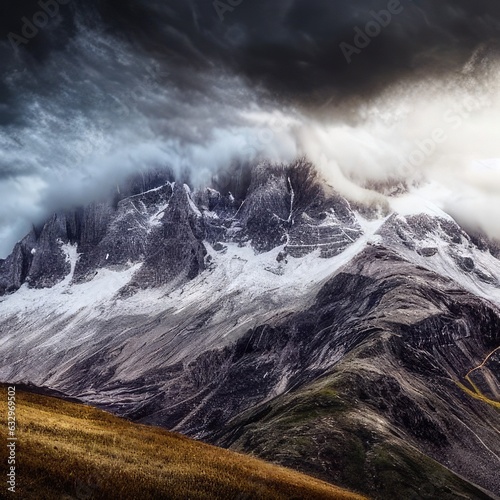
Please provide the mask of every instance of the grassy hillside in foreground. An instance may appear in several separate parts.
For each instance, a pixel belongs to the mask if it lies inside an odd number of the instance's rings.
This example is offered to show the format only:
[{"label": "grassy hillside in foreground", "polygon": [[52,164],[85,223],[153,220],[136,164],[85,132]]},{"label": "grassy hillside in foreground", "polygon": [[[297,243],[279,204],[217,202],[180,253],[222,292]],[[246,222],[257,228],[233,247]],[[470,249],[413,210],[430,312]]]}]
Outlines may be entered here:
[{"label": "grassy hillside in foreground", "polygon": [[[352,500],[364,498],[305,475],[246,456],[201,443],[160,429],[134,424],[90,407],[18,390],[16,395],[17,439],[17,481],[16,494],[10,496],[22,499],[93,499],[224,499],[240,500],[341,499]],[[1,443],[6,443],[7,392],[5,387],[0,387]],[[2,444],[2,478],[7,465],[6,447]],[[8,493],[3,479],[0,499]]]}]

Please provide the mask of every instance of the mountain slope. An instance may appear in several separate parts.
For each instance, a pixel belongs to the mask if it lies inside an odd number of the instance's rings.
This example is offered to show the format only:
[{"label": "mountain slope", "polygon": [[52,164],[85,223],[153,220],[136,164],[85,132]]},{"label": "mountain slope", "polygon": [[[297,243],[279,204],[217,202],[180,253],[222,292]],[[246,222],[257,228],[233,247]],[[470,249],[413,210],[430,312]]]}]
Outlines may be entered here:
[{"label": "mountain slope", "polygon": [[[111,499],[186,499],[287,499],[292,498],[361,500],[362,497],[312,478],[250,457],[209,446],[159,429],[137,425],[85,406],[18,390],[16,394],[17,414],[18,459],[16,496],[26,499],[80,498]],[[6,409],[7,392],[4,386],[1,391],[2,415]],[[2,426],[1,436],[5,443],[6,433]]]},{"label": "mountain slope", "polygon": [[[316,344],[323,348],[314,366],[316,373],[303,366],[292,371],[296,374],[288,393],[267,401],[235,418],[215,438],[214,442],[242,450],[251,450],[259,455],[345,485],[353,485],[378,498],[455,498],[465,494],[469,498],[492,498],[468,486],[428,457],[492,491],[498,491],[498,477],[495,472],[500,456],[499,416],[500,402],[473,397],[466,389],[468,367],[478,366],[491,348],[499,343],[500,325],[498,312],[459,288],[452,282],[410,264],[386,249],[372,248],[357,257],[322,289],[314,306],[300,317],[291,318],[274,332],[274,338],[292,337],[297,346],[292,350],[304,355],[308,345],[317,354]],[[346,349],[346,342],[356,343],[336,364],[327,363],[336,351]],[[247,364],[259,349],[255,344],[249,343]],[[489,371],[489,378],[498,385],[498,371]],[[346,449],[352,458],[346,460]],[[260,344],[266,346],[267,337]]]}]

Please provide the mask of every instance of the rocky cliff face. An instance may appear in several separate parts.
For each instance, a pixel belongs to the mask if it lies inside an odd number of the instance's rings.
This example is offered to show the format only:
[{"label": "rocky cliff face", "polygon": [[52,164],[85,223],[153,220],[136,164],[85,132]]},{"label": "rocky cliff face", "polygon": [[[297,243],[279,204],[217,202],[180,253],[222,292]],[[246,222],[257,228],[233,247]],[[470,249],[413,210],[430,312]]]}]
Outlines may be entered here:
[{"label": "rocky cliff face", "polygon": [[[271,398],[268,390],[257,407],[221,419],[230,424],[214,426],[219,431],[209,437],[219,444],[257,453],[266,458],[276,457],[280,463],[295,466],[302,464],[311,473],[358,487],[379,498],[399,497],[404,498],[457,498],[461,489],[456,481],[440,477],[412,479],[412,469],[425,455],[493,491],[498,491],[498,482],[490,467],[497,462],[500,443],[497,428],[499,403],[488,394],[498,393],[498,372],[484,365],[483,388],[476,391],[466,375],[500,344],[500,319],[497,309],[465,291],[449,280],[412,264],[385,248],[373,247],[364,251],[322,288],[311,308],[274,328],[257,341],[249,341],[245,356],[235,358],[235,372],[260,372],[255,351],[288,352],[292,354],[282,366],[277,362],[265,368],[270,374],[291,373],[284,392],[277,398]],[[220,389],[224,394],[246,390],[227,383]],[[380,479],[388,474],[393,476],[390,485]],[[470,498],[481,498],[481,493],[469,491]],[[268,343],[287,342],[280,349]]]},{"label": "rocky cliff face", "polygon": [[78,258],[72,277],[73,283],[80,283],[93,278],[100,268],[114,269],[139,262],[142,266],[130,285],[129,289],[159,286],[174,282],[175,286],[198,275],[205,268],[207,252],[204,241],[219,249],[226,243],[249,244],[257,253],[266,252],[283,245],[285,253],[297,257],[306,255],[319,248],[323,257],[336,256],[361,236],[361,228],[347,202],[337,195],[326,196],[321,187],[311,166],[302,161],[290,167],[272,167],[262,164],[255,168],[245,199],[236,200],[230,192],[224,196],[213,189],[199,190],[194,193],[186,184],[172,182],[120,200],[114,207],[112,203],[97,203],[63,214],[57,214],[43,226],[39,233],[34,230],[23,240],[17,244],[11,256],[0,264],[0,294],[12,293],[25,283],[31,288],[51,288],[70,274],[71,268],[63,247],[69,244],[76,247]]},{"label": "rocky cliff face", "polygon": [[182,182],[164,181],[156,187],[54,217],[39,231],[32,231],[0,266],[0,380],[49,387],[140,421],[162,425],[198,438],[253,453],[382,498],[493,498],[472,483],[500,495],[496,470],[500,454],[499,425],[500,263],[486,246],[479,246],[444,212],[397,213],[367,221],[341,197],[325,191],[310,167],[301,162],[293,166],[255,168],[245,193],[237,196],[212,189],[192,190]]}]

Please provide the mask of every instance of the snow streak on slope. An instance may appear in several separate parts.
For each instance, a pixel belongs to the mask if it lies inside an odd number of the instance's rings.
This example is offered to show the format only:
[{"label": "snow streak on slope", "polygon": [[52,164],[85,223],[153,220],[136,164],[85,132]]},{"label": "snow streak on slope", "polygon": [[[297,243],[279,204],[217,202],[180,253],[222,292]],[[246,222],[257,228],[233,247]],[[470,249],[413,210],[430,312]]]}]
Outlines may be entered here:
[{"label": "snow streak on slope", "polygon": [[[322,284],[363,249],[367,243],[378,239],[374,234],[383,221],[368,222],[359,217],[365,234],[338,256],[327,259],[319,258],[319,250],[301,258],[288,257],[286,262],[277,262],[277,255],[284,250],[284,245],[257,256],[251,247],[228,243],[224,251],[218,252],[205,242],[211,261],[209,268],[177,290],[163,288],[142,290],[127,298],[120,298],[119,291],[130,281],[142,264],[132,265],[122,270],[99,269],[91,281],[79,284],[71,284],[71,275],[51,289],[30,289],[25,285],[15,293],[4,297],[0,303],[0,323],[3,334],[0,341],[1,360],[0,379],[18,382],[26,381],[72,391],[63,385],[64,373],[74,363],[96,355],[102,346],[116,345],[117,355],[111,362],[116,368],[115,380],[134,380],[150,366],[166,366],[200,354],[211,348],[219,348],[235,341],[249,329],[272,318],[282,317],[288,313],[306,308]],[[27,352],[35,353],[47,367],[22,365],[21,358]],[[75,247],[63,246],[74,269],[77,256]],[[204,329],[205,335],[193,335],[193,328]]]}]

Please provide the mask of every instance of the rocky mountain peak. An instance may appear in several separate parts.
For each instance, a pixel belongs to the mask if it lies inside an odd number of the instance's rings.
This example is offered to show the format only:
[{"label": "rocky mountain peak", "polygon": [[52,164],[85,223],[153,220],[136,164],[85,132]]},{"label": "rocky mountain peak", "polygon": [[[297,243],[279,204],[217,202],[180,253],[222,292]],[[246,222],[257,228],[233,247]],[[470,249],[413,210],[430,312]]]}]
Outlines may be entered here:
[{"label": "rocky mountain peak", "polygon": [[[313,167],[302,159],[288,166],[257,165],[252,171],[245,198],[237,201],[230,192],[224,195],[212,188],[192,190],[185,183],[167,181],[154,188],[124,197],[116,203],[100,202],[55,215],[46,223],[38,234],[34,231],[18,244],[10,257],[0,264],[0,293],[9,293],[19,288],[23,283],[36,288],[49,288],[60,282],[71,272],[73,283],[81,283],[92,279],[100,268],[118,269],[137,264],[142,264],[130,286],[140,288],[163,285],[168,282],[191,279],[206,267],[207,243],[221,249],[228,241],[250,246],[257,252],[265,252],[286,244],[285,251],[293,255],[305,255],[320,247],[323,255],[333,255],[341,251],[361,233],[347,202],[340,197],[332,198],[325,195]],[[67,246],[74,246],[77,259],[72,268]],[[138,190],[135,181],[128,191]],[[156,175],[153,180],[157,182],[161,179]]]}]

